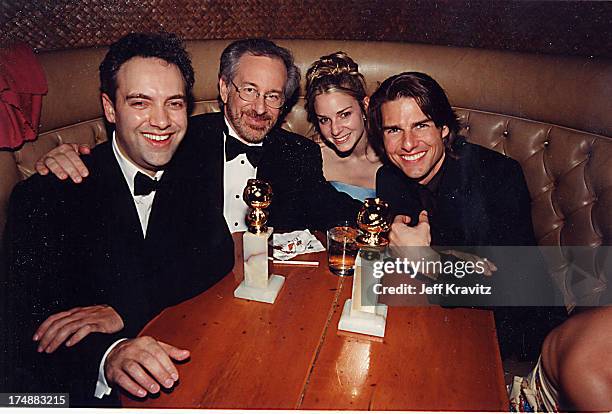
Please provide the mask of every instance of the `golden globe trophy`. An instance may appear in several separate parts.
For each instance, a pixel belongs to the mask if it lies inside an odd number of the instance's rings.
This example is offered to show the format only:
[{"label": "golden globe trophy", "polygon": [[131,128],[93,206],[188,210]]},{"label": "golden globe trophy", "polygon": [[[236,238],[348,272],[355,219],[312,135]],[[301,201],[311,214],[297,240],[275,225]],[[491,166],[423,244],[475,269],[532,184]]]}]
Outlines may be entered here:
[{"label": "golden globe trophy", "polygon": [[377,250],[388,245],[389,241],[380,235],[389,231],[390,227],[390,212],[388,203],[378,198],[369,198],[364,201],[364,204],[358,213],[357,220],[358,226],[365,234],[359,236],[358,241],[362,246],[374,248],[371,250]]},{"label": "golden globe trophy", "polygon": [[351,298],[345,302],[338,327],[341,330],[380,337],[384,337],[388,307],[378,303],[378,297],[373,287],[380,282],[374,275],[374,263],[382,261],[384,257],[384,252],[389,242],[382,234],[388,232],[390,228],[390,212],[388,204],[379,198],[367,198],[357,216],[357,223],[359,228],[364,233],[357,238],[360,249],[355,262],[355,267]]},{"label": "golden globe trophy", "polygon": [[254,179],[249,179],[243,193],[243,199],[249,208],[246,218],[249,233],[254,234],[259,234],[266,233],[268,230],[266,224],[268,220],[268,213],[265,209],[269,207],[272,201],[273,194],[271,186],[265,181]]},{"label": "golden globe trophy", "polygon": [[271,186],[265,181],[254,179],[249,179],[243,193],[243,198],[249,209],[245,219],[249,230],[243,234],[244,279],[234,292],[235,297],[269,303],[274,302],[285,280],[283,276],[268,274],[268,241],[273,229],[266,226],[268,219],[267,208],[271,205],[273,194]]}]

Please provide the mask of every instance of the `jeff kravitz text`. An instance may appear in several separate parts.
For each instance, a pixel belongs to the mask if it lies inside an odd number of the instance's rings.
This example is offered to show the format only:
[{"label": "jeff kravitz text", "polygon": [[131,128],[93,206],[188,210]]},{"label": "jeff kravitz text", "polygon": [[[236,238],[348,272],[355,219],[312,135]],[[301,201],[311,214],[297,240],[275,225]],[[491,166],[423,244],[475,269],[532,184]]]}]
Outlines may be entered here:
[{"label": "jeff kravitz text", "polygon": [[451,283],[438,283],[431,285],[421,285],[420,288],[416,286],[407,284],[401,284],[398,286],[384,286],[379,282],[372,287],[375,294],[382,295],[445,295],[491,295],[491,287],[478,284],[469,287],[456,285]]},{"label": "jeff kravitz text", "polygon": [[[393,273],[394,274],[405,275],[412,279],[421,274],[447,275],[460,279],[470,275],[484,275],[486,266],[484,259],[472,261],[430,260],[423,258],[419,260],[410,260],[406,258],[396,258],[392,260],[382,260],[374,263],[372,276],[380,281],[384,275]],[[476,283],[472,286],[459,285],[448,282],[443,283],[423,284],[419,286],[403,283],[393,286],[385,286],[380,282],[372,286],[373,292],[378,295],[492,295],[491,287]]]}]

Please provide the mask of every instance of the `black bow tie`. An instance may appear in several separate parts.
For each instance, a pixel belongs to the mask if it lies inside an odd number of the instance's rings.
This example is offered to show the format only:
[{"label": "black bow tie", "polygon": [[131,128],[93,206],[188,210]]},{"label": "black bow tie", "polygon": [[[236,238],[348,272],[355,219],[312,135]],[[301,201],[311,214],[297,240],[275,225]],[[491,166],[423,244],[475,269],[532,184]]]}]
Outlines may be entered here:
[{"label": "black bow tie", "polygon": [[244,153],[249,161],[253,166],[253,167],[257,167],[260,161],[263,154],[263,146],[259,145],[255,146],[248,145],[227,134],[226,139],[225,149],[226,153],[226,160],[229,161],[234,159],[240,154]]},{"label": "black bow tie", "polygon": [[158,190],[160,186],[160,182],[151,178],[147,175],[138,171],[134,179],[134,195],[137,196],[147,195],[154,191]]}]

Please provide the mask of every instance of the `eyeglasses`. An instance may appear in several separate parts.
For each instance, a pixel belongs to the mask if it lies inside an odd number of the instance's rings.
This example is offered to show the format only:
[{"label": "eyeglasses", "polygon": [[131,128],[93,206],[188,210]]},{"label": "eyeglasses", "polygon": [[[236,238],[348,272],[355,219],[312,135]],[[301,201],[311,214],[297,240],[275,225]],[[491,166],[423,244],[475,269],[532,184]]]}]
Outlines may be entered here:
[{"label": "eyeglasses", "polygon": [[[240,98],[247,102],[253,102],[257,100],[262,94],[253,86],[248,86],[238,87],[232,80],[231,83],[236,89]],[[263,95],[265,104],[269,107],[275,109],[280,109],[283,105],[285,100],[283,94],[276,92],[270,92]]]}]

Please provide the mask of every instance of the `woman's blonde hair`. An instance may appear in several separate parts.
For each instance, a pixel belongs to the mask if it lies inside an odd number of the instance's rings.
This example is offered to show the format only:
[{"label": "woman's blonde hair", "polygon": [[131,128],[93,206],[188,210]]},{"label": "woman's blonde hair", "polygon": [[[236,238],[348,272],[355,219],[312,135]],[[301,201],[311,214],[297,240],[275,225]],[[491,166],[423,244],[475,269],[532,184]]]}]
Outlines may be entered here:
[{"label": "woman's blonde hair", "polygon": [[306,74],[306,85],[305,106],[308,121],[315,127],[316,131],[320,134],[317,116],[314,106],[316,97],[321,94],[333,92],[341,92],[351,96],[356,99],[360,106],[363,115],[365,116],[366,112],[364,104],[364,99],[366,96],[366,86],[364,77],[359,71],[358,65],[345,52],[340,51],[323,56],[311,65]]}]

